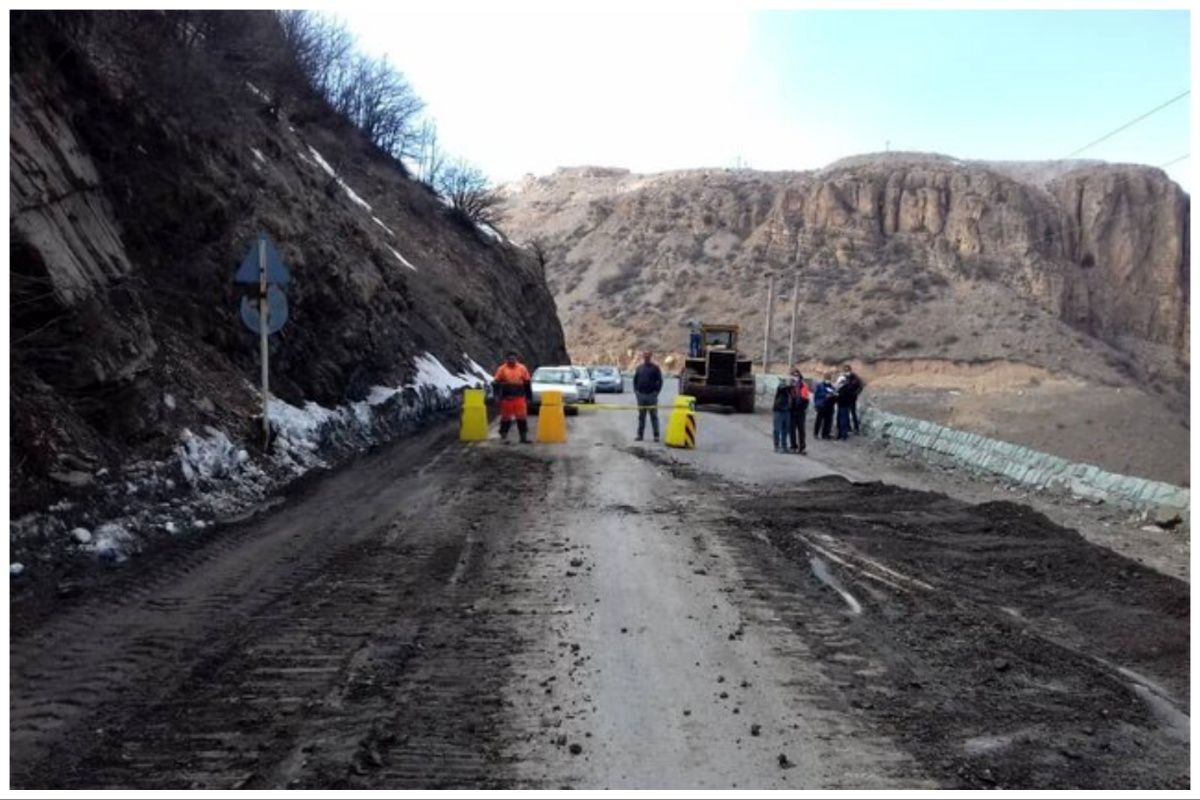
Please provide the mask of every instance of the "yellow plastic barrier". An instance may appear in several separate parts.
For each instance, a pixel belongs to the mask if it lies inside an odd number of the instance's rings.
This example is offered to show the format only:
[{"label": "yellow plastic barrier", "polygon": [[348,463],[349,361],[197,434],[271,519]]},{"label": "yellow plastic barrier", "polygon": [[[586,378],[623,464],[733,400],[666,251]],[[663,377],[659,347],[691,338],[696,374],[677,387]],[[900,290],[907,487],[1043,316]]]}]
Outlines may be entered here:
[{"label": "yellow plastic barrier", "polygon": [[679,448],[694,449],[696,440],[696,416],[694,410],[695,398],[687,395],[679,395],[675,399],[668,422],[664,442],[667,446]]},{"label": "yellow plastic barrier", "polygon": [[460,424],[460,441],[485,441],[488,436],[488,427],[484,389],[464,389],[462,413]]},{"label": "yellow plastic barrier", "polygon": [[542,394],[538,420],[536,441],[540,443],[563,443],[567,441],[566,432],[565,414],[561,392],[547,391]]}]

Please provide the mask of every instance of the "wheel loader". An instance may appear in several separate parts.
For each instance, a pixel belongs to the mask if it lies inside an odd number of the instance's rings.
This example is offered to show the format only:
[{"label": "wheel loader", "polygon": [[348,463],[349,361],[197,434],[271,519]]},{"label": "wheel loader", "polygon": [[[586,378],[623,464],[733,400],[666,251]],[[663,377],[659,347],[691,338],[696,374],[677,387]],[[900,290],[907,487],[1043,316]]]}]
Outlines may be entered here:
[{"label": "wheel loader", "polygon": [[699,355],[689,355],[680,374],[680,394],[694,396],[698,405],[711,404],[729,406],[742,413],[753,413],[755,401],[755,381],[752,373],[750,357],[737,351],[739,329],[737,325],[704,324],[699,327],[700,335]]}]

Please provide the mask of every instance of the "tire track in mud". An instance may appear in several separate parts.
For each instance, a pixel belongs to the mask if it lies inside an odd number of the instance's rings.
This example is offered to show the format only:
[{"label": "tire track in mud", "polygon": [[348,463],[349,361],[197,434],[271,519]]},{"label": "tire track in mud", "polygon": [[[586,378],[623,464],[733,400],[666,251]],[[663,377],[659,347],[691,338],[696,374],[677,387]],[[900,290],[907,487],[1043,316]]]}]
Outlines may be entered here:
[{"label": "tire track in mud", "polygon": [[366,479],[370,507],[354,510],[341,505],[364,488],[363,475],[341,475],[341,485],[317,491],[292,512],[295,522],[319,520],[300,533],[287,532],[287,515],[264,521],[269,533],[242,531],[187,556],[141,591],[37,628],[13,645],[13,785],[56,788],[503,787],[508,779],[499,748],[501,696],[512,654],[521,650],[518,617],[508,612],[478,613],[472,608],[510,554],[506,545],[523,509],[509,501],[514,493],[534,496],[545,487],[545,463],[523,457],[519,470],[510,469],[517,453],[465,447],[414,478],[416,490],[395,488],[411,470],[381,469],[384,479]]},{"label": "tire track in mud", "polygon": [[[822,479],[797,490],[736,492],[723,529],[744,573],[749,613],[797,630],[842,695],[812,701],[846,708],[888,735],[913,755],[921,770],[950,786],[966,788],[1179,788],[1189,784],[1185,689],[1188,670],[1188,587],[1095,546],[1024,508],[1000,503],[974,508],[947,498],[875,484],[853,485],[839,479]],[[1165,710],[1144,698],[1160,681],[1177,692]],[[1108,657],[1139,671],[1131,679]],[[851,603],[830,584],[832,580],[854,599]]]}]

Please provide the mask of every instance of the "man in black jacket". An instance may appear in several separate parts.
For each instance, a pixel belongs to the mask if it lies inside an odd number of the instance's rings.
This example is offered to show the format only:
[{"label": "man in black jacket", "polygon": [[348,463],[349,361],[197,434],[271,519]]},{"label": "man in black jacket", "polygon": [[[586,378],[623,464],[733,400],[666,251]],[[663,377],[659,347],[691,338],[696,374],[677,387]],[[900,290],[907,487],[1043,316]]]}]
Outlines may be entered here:
[{"label": "man in black jacket", "polygon": [[659,424],[657,412],[658,397],[663,385],[662,371],[652,360],[652,353],[648,351],[643,353],[643,363],[637,367],[633,380],[633,387],[639,408],[638,413],[638,428],[636,440],[643,442],[646,418],[649,415],[655,443],[659,441]]}]

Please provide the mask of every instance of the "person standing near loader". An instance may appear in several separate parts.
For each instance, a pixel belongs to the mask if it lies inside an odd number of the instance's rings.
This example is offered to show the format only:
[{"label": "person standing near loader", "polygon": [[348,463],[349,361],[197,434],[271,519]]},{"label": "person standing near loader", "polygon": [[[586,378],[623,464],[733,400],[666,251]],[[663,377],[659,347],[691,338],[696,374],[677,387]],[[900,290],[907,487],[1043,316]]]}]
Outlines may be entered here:
[{"label": "person standing near loader", "polygon": [[825,373],[823,379],[815,386],[813,394],[813,403],[816,413],[813,435],[815,439],[819,438],[827,440],[831,438],[831,430],[837,394],[836,390],[831,381],[832,373]]},{"label": "person standing near loader", "polygon": [[652,360],[652,353],[646,350],[643,354],[643,363],[637,367],[633,380],[633,386],[638,406],[638,427],[636,441],[644,441],[645,419],[649,416],[655,443],[659,441],[659,422],[657,413],[658,397],[663,385],[662,371]]},{"label": "person standing near loader", "polygon": [[794,368],[791,374],[794,383],[791,396],[789,437],[791,451],[800,454],[806,454],[806,440],[805,421],[806,411],[811,401],[811,394],[801,372]]},{"label": "person standing near loader", "polygon": [[521,443],[528,443],[527,408],[526,398],[531,384],[531,375],[525,365],[519,362],[514,352],[507,352],[504,363],[496,370],[494,377],[495,392],[499,402],[500,420],[499,432],[501,440],[506,441],[513,421],[516,421]]},{"label": "person standing near loader", "polygon": [[[843,368],[843,372],[840,379],[839,396],[839,406],[844,401],[848,410],[849,420],[852,424],[854,434],[860,433],[860,427],[857,409],[857,400],[863,390],[864,385],[862,380],[852,369],[851,364],[845,364]],[[850,426],[846,425],[848,430]]]},{"label": "person standing near loader", "polygon": [[786,453],[788,449],[788,434],[790,426],[792,399],[794,387],[794,379],[788,378],[780,382],[777,387],[773,399],[772,411],[773,417],[773,440],[775,453]]}]

